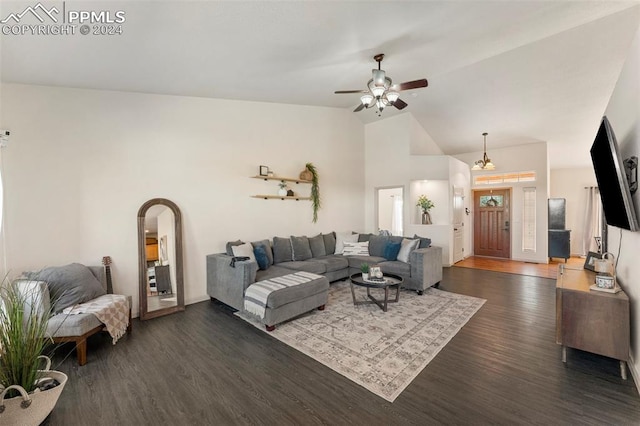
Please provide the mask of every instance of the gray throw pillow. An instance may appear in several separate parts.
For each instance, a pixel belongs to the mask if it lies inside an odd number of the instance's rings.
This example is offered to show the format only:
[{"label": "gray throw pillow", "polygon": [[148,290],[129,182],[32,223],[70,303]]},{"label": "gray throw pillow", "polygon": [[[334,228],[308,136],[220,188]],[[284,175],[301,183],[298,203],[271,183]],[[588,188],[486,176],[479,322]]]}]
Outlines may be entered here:
[{"label": "gray throw pillow", "polygon": [[326,234],[322,234],[324,240],[325,250],[327,254],[333,254],[335,251],[336,239],[335,232],[333,232]]},{"label": "gray throw pillow", "polygon": [[405,237],[399,236],[389,236],[389,241],[395,244],[396,243],[401,243],[404,238]]},{"label": "gray throw pillow", "polygon": [[386,236],[372,235],[369,240],[369,252],[371,256],[384,257],[384,251],[386,244],[389,240],[390,237]]},{"label": "gray throw pillow", "polygon": [[371,237],[374,234],[370,234],[370,233],[368,234],[359,234],[358,241],[359,242],[365,242],[369,241]]},{"label": "gray throw pillow", "polygon": [[273,265],[274,261],[273,251],[270,244],[269,240],[265,239],[266,240],[256,241],[251,243],[254,248],[254,249],[261,245],[264,246],[265,251],[268,259],[269,265]]},{"label": "gray throw pillow", "polygon": [[302,261],[307,260],[312,258],[312,254],[309,242],[309,239],[305,236],[298,237],[294,236],[289,237],[291,241],[293,260],[296,261]]},{"label": "gray throw pillow", "polygon": [[319,235],[309,238],[309,243],[312,254],[312,257],[316,258],[317,257],[324,256],[328,253],[326,253],[324,239],[321,233]]},{"label": "gray throw pillow", "polygon": [[431,238],[421,237],[416,234],[415,233],[413,239],[420,239],[420,243],[418,248],[427,248],[431,246]]},{"label": "gray throw pillow", "polygon": [[241,240],[237,240],[235,241],[231,241],[226,243],[226,254],[230,256],[233,256],[232,246],[238,246],[244,244]]},{"label": "gray throw pillow", "polygon": [[67,307],[87,302],[100,296],[106,294],[106,292],[102,285],[87,267],[77,263],[67,265],[58,267],[49,267],[36,272],[25,273],[28,278],[47,282],[53,307],[52,311],[57,314]]},{"label": "gray throw pillow", "polygon": [[285,262],[293,260],[292,253],[291,242],[289,238],[273,237],[273,248],[274,264]]}]

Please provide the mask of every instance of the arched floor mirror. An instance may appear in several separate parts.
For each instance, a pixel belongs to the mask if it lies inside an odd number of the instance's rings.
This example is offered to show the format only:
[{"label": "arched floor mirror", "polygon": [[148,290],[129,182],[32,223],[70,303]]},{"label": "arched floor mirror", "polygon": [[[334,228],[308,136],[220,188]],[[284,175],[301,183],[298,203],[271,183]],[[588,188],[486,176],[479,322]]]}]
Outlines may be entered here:
[{"label": "arched floor mirror", "polygon": [[176,204],[169,200],[161,198],[155,198],[144,203],[139,209],[137,218],[138,222],[139,294],[140,320],[146,320],[184,310],[183,253],[181,216],[180,210]]}]

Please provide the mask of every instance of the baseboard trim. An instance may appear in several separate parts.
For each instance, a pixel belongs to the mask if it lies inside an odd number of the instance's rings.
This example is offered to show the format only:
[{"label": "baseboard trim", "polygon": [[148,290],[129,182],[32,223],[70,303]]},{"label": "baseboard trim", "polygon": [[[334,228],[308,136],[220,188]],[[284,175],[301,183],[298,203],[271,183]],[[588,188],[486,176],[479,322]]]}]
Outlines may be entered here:
[{"label": "baseboard trim", "polygon": [[633,379],[639,394],[640,394],[640,375],[638,371],[637,371],[635,367],[635,363],[633,355],[630,353],[629,357],[629,361],[627,364],[629,370]]}]

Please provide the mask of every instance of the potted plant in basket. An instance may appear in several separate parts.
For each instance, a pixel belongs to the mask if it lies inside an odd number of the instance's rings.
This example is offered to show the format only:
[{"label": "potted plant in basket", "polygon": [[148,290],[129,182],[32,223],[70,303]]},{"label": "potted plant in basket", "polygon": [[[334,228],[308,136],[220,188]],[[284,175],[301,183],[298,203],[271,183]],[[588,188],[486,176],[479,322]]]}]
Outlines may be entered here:
[{"label": "potted plant in basket", "polygon": [[424,195],[420,195],[416,205],[420,207],[422,211],[422,224],[430,224],[432,223],[429,211],[431,208],[435,207],[434,203]]},{"label": "potted plant in basket", "polygon": [[[47,344],[47,327],[51,311],[42,308],[36,282],[10,283],[6,277],[0,285],[0,424],[38,425],[47,417],[54,407],[67,381],[67,377],[64,373],[50,370],[51,361],[43,353]],[[43,358],[47,365],[41,370]]]}]

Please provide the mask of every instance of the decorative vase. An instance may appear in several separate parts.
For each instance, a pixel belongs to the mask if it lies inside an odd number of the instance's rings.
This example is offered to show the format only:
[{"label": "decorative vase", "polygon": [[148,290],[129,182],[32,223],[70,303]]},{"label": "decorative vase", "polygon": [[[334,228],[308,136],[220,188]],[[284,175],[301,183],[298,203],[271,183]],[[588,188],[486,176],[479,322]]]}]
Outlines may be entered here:
[{"label": "decorative vase", "polygon": [[369,278],[369,274],[367,273],[362,273],[362,276],[363,280],[368,280]]},{"label": "decorative vase", "polygon": [[278,195],[281,196],[287,196],[287,189],[283,188],[280,188],[278,192]]},{"label": "decorative vase", "polygon": [[[50,370],[50,360],[48,360],[46,370],[40,370],[43,378],[51,378],[56,380],[60,383],[53,388],[28,394],[24,390],[21,386],[13,385],[4,389],[0,395],[0,424],[40,425],[51,412],[55,406],[60,395],[68,379],[64,373],[58,371]],[[11,389],[15,389],[19,391],[21,395],[8,399],[5,398],[7,391]]]},{"label": "decorative vase", "polygon": [[429,211],[424,211],[422,214],[422,224],[432,224],[432,223]]}]

